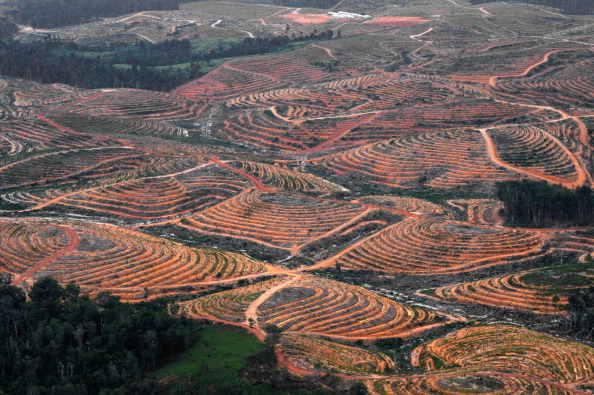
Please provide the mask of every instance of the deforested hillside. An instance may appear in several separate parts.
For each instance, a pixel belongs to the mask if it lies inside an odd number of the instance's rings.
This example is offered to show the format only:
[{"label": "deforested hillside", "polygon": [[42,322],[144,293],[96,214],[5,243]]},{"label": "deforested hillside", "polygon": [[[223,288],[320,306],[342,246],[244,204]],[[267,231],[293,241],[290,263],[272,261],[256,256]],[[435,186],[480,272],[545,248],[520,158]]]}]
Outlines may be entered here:
[{"label": "deforested hillside", "polygon": [[[89,388],[108,389],[125,378],[146,392],[223,393],[458,394],[594,394],[593,306],[594,266],[594,78],[594,19],[580,11],[589,2],[481,2],[462,0],[376,1],[292,1],[252,2],[203,1],[170,5],[160,2],[99,12],[101,2],[86,10],[84,20],[39,21],[34,1],[6,3],[6,23],[17,23],[11,39],[0,41],[0,218],[0,294],[21,306],[27,293],[35,303],[36,281],[47,277],[102,302],[119,299],[142,307],[155,303],[196,326],[219,324],[236,326],[237,331],[209,325],[199,346],[175,357],[178,342],[166,359],[156,360],[151,332],[141,334],[141,370],[129,377],[124,358],[114,359]],[[60,393],[84,368],[65,359],[32,360],[26,349],[8,342],[6,351],[29,367],[21,374],[0,363],[0,392],[23,387],[29,393]],[[68,352],[83,356],[92,348],[93,328],[82,325],[67,332]],[[41,372],[51,372],[56,378],[40,384]],[[67,3],[46,2],[54,13]],[[40,345],[42,330],[27,344]],[[226,351],[243,352],[239,363]]]}]

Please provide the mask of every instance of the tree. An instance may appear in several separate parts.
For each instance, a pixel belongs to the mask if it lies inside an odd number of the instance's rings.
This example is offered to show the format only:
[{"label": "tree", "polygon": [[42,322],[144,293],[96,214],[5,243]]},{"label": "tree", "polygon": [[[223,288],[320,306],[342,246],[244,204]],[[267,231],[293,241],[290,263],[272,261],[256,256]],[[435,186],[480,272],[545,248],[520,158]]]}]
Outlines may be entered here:
[{"label": "tree", "polygon": [[0,392],[15,393],[66,394],[101,393],[138,393],[135,387],[142,378],[142,372],[154,368],[159,360],[186,347],[196,339],[198,326],[191,320],[171,316],[167,310],[167,303],[164,299],[132,305],[120,302],[118,298],[106,292],[99,294],[95,301],[81,294],[77,284],[70,283],[63,287],[53,278],[41,278],[30,288],[30,301],[26,301],[25,294],[22,289],[8,285],[0,285],[0,349]]}]

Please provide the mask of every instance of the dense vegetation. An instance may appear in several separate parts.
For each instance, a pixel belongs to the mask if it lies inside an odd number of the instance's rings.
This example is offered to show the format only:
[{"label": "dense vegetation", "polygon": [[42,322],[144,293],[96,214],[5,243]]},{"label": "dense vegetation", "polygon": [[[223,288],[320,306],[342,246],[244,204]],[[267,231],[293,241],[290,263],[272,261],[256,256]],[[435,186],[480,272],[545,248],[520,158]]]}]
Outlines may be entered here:
[{"label": "dense vegetation", "polygon": [[[3,341],[0,347],[0,394],[59,394],[64,395],[99,394],[221,394],[334,394],[339,392],[323,390],[317,382],[295,379],[282,372],[260,377],[260,370],[276,371],[274,347],[280,333],[272,333],[263,345],[246,330],[217,325],[204,327],[204,323],[182,317],[176,318],[169,314],[165,299],[133,304],[120,302],[118,297],[102,291],[95,300],[80,294],[80,288],[72,282],[63,287],[53,278],[41,278],[30,288],[28,302],[23,289],[8,285],[11,276],[0,275],[0,335]],[[355,394],[360,386],[350,386],[352,391],[343,393]]]},{"label": "dense vegetation", "polygon": [[49,37],[45,40],[28,43],[9,40],[0,43],[0,75],[29,79],[44,83],[63,83],[83,88],[123,87],[164,91],[168,91],[202,75],[200,62],[209,62],[213,60],[273,52],[291,44],[307,40],[320,40],[332,38],[333,32],[329,30],[320,33],[290,37],[282,36],[247,38],[234,42],[228,42],[204,51],[193,50],[190,40],[170,40],[156,44],[140,41],[131,45],[111,45],[85,46],[70,42],[55,41]]},{"label": "dense vegetation", "polygon": [[6,18],[0,18],[0,39],[4,39],[12,37],[12,36],[18,32],[18,26]]},{"label": "dense vegetation", "polygon": [[589,14],[594,14],[594,0],[524,0],[524,3],[542,5],[561,9],[564,12],[570,14],[582,15]]},{"label": "dense vegetation", "polygon": [[144,0],[140,1],[132,0],[18,0],[5,3],[17,7],[11,14],[12,18],[18,23],[32,26],[34,28],[52,28],[60,26],[76,24],[88,21],[99,16],[114,15],[151,10],[175,10],[179,8],[180,0]]},{"label": "dense vegetation", "polygon": [[545,181],[535,181],[524,180],[520,181],[505,181],[497,184],[497,196],[506,205],[504,214],[508,222],[515,224],[524,224],[538,227],[549,226],[556,226],[562,224],[585,225],[594,225],[594,195],[590,187],[585,186],[572,190],[556,185],[549,184]]},{"label": "dense vegetation", "polygon": [[[532,4],[546,6],[560,9],[563,12],[569,14],[583,15],[590,14],[594,14],[594,0],[521,0],[527,4]],[[469,0],[470,4],[476,5],[486,3],[500,1],[498,0]]]},{"label": "dense vegetation", "polygon": [[95,393],[111,389],[123,394],[141,378],[144,371],[155,368],[157,362],[166,356],[189,347],[197,334],[194,321],[175,318],[169,315],[164,301],[145,302],[133,305],[120,302],[118,298],[106,292],[102,293],[94,300],[79,294],[79,287],[72,283],[62,287],[54,279],[44,278],[36,282],[30,289],[28,302],[22,289],[4,284],[0,288],[0,393],[76,394]]},{"label": "dense vegetation", "polygon": [[575,334],[577,334],[589,340],[591,340],[594,333],[594,287],[590,287],[589,289],[581,291],[575,291],[568,299],[568,310],[570,314],[570,330]]}]

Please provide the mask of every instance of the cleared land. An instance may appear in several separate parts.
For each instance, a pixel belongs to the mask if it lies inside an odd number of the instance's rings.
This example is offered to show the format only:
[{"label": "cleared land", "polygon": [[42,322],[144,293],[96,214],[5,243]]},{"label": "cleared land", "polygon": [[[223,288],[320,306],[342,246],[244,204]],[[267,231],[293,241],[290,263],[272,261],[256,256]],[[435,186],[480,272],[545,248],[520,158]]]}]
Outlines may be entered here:
[{"label": "cleared land", "polygon": [[[0,78],[0,272],[11,275],[11,282],[26,289],[38,278],[50,275],[62,282],[76,281],[91,296],[106,290],[130,302],[171,296],[171,312],[236,326],[270,345],[280,365],[292,374],[322,381],[328,373],[349,382],[362,381],[372,394],[583,394],[594,389],[594,348],[562,338],[576,321],[568,309],[572,295],[593,285],[593,228],[558,224],[550,228],[510,227],[503,203],[497,199],[497,182],[524,179],[562,185],[588,195],[594,168],[594,100],[592,16],[560,15],[556,9],[513,3],[486,3],[476,7],[465,0],[426,0],[388,5],[384,2],[344,0],[329,10],[212,1],[184,4],[179,11],[147,11],[55,30],[57,40],[73,39],[80,45],[127,45],[141,39],[150,57],[151,44],[186,38],[193,53],[225,53],[230,56],[177,65],[173,53],[170,72],[196,67],[209,72],[166,93],[116,87],[89,89]],[[229,332],[229,345],[212,335],[213,353],[246,346],[245,353],[206,361],[200,350],[192,350],[156,373],[159,378],[215,366],[212,380],[229,380],[258,348],[238,332]],[[267,53],[259,48],[238,48],[242,39],[254,46],[265,44],[257,36],[290,40]],[[16,39],[30,41],[42,33],[23,26]]]}]

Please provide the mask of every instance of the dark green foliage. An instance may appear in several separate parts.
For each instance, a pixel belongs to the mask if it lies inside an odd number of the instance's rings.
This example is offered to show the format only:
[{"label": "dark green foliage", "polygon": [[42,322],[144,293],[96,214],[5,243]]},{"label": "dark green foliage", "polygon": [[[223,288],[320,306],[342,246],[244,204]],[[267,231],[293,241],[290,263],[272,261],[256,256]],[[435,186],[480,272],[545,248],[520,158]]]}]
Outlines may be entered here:
[{"label": "dark green foliage", "polygon": [[142,372],[154,368],[159,359],[190,346],[197,332],[193,321],[173,317],[168,314],[165,301],[153,301],[133,305],[120,302],[118,298],[106,292],[101,293],[95,301],[79,294],[80,288],[72,283],[62,287],[54,279],[44,278],[36,282],[31,288],[28,302],[22,289],[7,285],[0,285],[0,393],[83,394],[112,390],[116,393],[125,393],[142,378]]},{"label": "dark green foliage", "polygon": [[388,338],[386,339],[380,339],[375,341],[374,343],[376,347],[383,351],[388,350],[386,351],[398,349],[401,346],[403,345],[403,340],[400,338]]},{"label": "dark green foliage", "polygon": [[349,393],[349,394],[356,395],[364,395],[368,393],[367,387],[361,382],[355,382],[351,387]]},{"label": "dark green foliage", "polygon": [[594,14],[594,0],[522,0],[525,2],[523,3],[542,5],[561,9],[565,13],[569,14],[584,15],[590,15]]},{"label": "dark green foliage", "polygon": [[558,185],[551,185],[544,181],[539,182],[526,180],[520,181],[506,181],[497,183],[497,196],[505,205],[505,217],[511,224],[522,224],[538,227],[564,225],[583,225],[587,226],[594,225],[594,195],[589,187],[584,186],[573,190],[568,189]]},{"label": "dark green foliage", "polygon": [[18,32],[18,26],[12,22],[5,18],[0,18],[0,39],[4,39],[12,37],[12,36]]},{"label": "dark green foliage", "polygon": [[570,331],[588,340],[591,340],[594,334],[594,287],[591,287],[586,290],[577,290],[569,296],[567,309],[570,314]]},{"label": "dark green foliage", "polygon": [[[522,2],[526,4],[532,4],[546,6],[560,9],[563,12],[568,14],[587,15],[594,14],[594,0],[517,0],[517,2]],[[501,0],[469,0],[470,3],[474,5],[500,1]]]},{"label": "dark green foliage", "polygon": [[[332,29],[320,33],[290,37],[282,36],[247,38],[240,41],[217,46],[204,51],[193,50],[189,40],[169,40],[156,44],[140,41],[131,45],[106,45],[86,46],[54,39],[47,35],[46,40],[27,43],[8,40],[0,43],[0,75],[29,79],[44,83],[63,83],[89,89],[112,87],[122,87],[164,91],[168,91],[204,74],[201,70],[200,62],[273,52],[286,48],[291,48],[290,44],[310,40],[321,40],[333,38]],[[96,52],[96,56],[88,55]],[[120,67],[125,64],[130,67]]]},{"label": "dark green foliage", "polygon": [[134,12],[153,10],[176,10],[179,8],[180,0],[144,0],[140,1],[132,0],[21,0],[16,3],[17,9],[10,14],[17,23],[29,25],[35,28],[50,28],[67,25],[78,24],[100,16],[111,15],[116,15]]},{"label": "dark green foliage", "polygon": [[276,335],[281,334],[283,330],[279,327],[273,324],[269,324],[264,327],[264,331],[269,335]]}]

